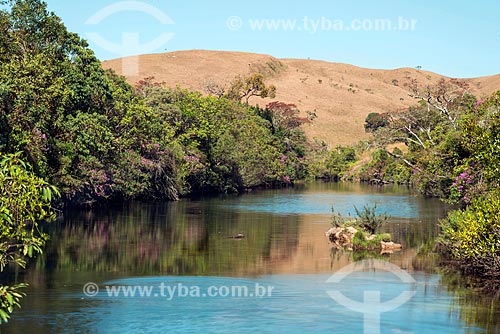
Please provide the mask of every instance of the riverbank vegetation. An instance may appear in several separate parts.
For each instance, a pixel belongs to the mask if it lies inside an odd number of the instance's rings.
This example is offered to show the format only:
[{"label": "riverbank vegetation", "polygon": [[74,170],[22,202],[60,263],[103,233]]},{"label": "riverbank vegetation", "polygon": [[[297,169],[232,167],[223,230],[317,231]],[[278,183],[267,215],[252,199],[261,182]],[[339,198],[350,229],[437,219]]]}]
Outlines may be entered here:
[{"label": "riverbank vegetation", "polygon": [[500,91],[488,97],[478,98],[471,95],[467,84],[457,79],[442,80],[435,86],[423,86],[415,80],[408,78],[407,86],[409,95],[417,100],[418,104],[411,108],[379,114],[373,113],[366,118],[365,130],[373,134],[373,139],[369,142],[350,147],[340,147],[324,156],[329,156],[323,160],[321,166],[330,172],[318,172],[320,168],[311,171],[320,176],[330,175],[332,179],[353,180],[375,184],[397,183],[410,185],[423,195],[429,197],[437,197],[457,207],[440,224],[442,231],[437,247],[448,264],[458,268],[464,273],[486,279],[489,290],[499,291],[500,285],[500,203],[499,199],[500,157]]},{"label": "riverbank vegetation", "polygon": [[305,178],[307,169],[305,157],[309,148],[300,125],[310,120],[299,116],[299,111],[294,105],[278,102],[272,103],[263,108],[250,106],[247,102],[250,97],[275,97],[276,87],[266,85],[261,74],[251,74],[247,77],[237,77],[227,91],[215,96],[208,96],[178,88],[170,88],[147,77],[132,87],[122,77],[104,70],[86,42],[77,35],[68,31],[56,15],[47,11],[46,4],[38,0],[9,1],[10,10],[0,10],[0,153],[19,153],[33,168],[34,173],[60,189],[63,202],[71,204],[99,203],[105,200],[138,198],[174,200],[192,194],[219,192],[237,192],[256,187],[270,187],[291,184],[295,179]]},{"label": "riverbank vegetation", "polygon": [[366,129],[374,134],[370,159],[353,173],[348,170],[339,171],[352,178],[378,184],[395,182],[409,184],[425,196],[438,197],[451,204],[458,206],[457,210],[453,211],[441,222],[442,232],[438,247],[447,260],[455,264],[465,273],[488,279],[496,291],[500,286],[500,203],[499,199],[500,161],[500,91],[482,100],[469,94],[465,83],[453,79],[447,81],[443,80],[436,86],[420,86],[418,82],[409,79],[409,94],[419,101],[418,105],[407,110],[391,112],[381,115],[368,115]]},{"label": "riverbank vegetation", "polygon": [[[497,283],[491,285],[495,290],[499,288],[498,280],[500,273],[500,237],[498,189],[500,154],[500,119],[499,115],[500,99],[500,91],[483,100],[475,98],[467,94],[465,85],[453,81],[441,83],[438,87],[428,90],[429,102],[421,105],[425,112],[419,111],[396,118],[389,124],[389,128],[383,129],[377,138],[397,138],[398,131],[406,132],[407,153],[389,152],[390,155],[397,158],[411,170],[411,183],[424,195],[440,197],[450,203],[458,205],[462,208],[449,213],[448,218],[443,220],[441,224],[443,232],[439,242],[441,252],[453,263],[457,263],[464,273],[481,276]],[[448,101],[441,104],[432,101]]]},{"label": "riverbank vegetation", "polygon": [[[174,200],[196,194],[241,192],[258,187],[287,186],[300,179],[357,180],[380,184],[392,182],[413,185],[422,195],[438,197],[461,207],[442,222],[443,232],[440,242],[442,253],[461,267],[464,272],[494,279],[500,277],[500,203],[498,191],[500,176],[500,91],[483,100],[470,95],[466,84],[458,80],[443,80],[434,86],[424,86],[409,77],[407,89],[418,104],[408,109],[368,115],[365,128],[375,139],[356,146],[330,149],[320,141],[308,142],[300,126],[314,120],[314,113],[302,114],[293,103],[273,102],[263,107],[248,105],[251,98],[274,98],[278,88],[265,83],[265,76],[257,72],[235,78],[227,89],[211,86],[208,96],[176,87],[168,87],[152,78],[146,78],[133,86],[111,71],[104,70],[85,40],[67,30],[60,18],[47,10],[46,4],[39,0],[7,0],[8,9],[0,10],[0,151],[2,159],[2,173],[8,173],[2,187],[32,189],[15,195],[3,188],[1,195],[8,194],[0,210],[2,228],[3,266],[10,262],[22,261],[41,250],[45,239],[36,229],[37,222],[54,219],[50,203],[59,188],[61,203],[82,205],[122,199],[153,199]],[[0,309],[11,311],[20,296],[15,290],[4,290]],[[22,237],[20,249],[13,246],[18,237]],[[355,240],[367,241],[360,233]],[[375,228],[366,233],[377,233]]]},{"label": "riverbank vegetation", "polygon": [[[25,267],[28,259],[42,253],[48,235],[39,230],[39,224],[43,222],[49,222],[55,219],[55,213],[51,206],[52,198],[59,195],[58,190],[31,172],[30,166],[19,159],[19,154],[13,155],[0,155],[0,273],[10,267]],[[0,285],[0,323],[7,322],[15,307],[20,307],[20,299],[25,295],[22,291],[26,284],[21,283],[13,285]]]}]

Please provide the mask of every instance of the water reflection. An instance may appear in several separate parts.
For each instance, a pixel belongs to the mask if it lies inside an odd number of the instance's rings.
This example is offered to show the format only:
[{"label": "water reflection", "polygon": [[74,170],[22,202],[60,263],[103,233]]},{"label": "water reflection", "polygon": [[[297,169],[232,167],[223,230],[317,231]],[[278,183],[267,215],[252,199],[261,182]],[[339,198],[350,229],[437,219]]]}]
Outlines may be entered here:
[{"label": "water reflection", "polygon": [[[137,318],[166,317],[155,312],[156,302],[149,300],[122,301],[105,299],[80,300],[82,285],[89,281],[101,283],[116,279],[147,277],[158,277],[163,280],[173,276],[182,276],[186,279],[201,276],[212,282],[215,277],[225,277],[229,281],[238,279],[271,280],[276,284],[292,279],[293,287],[301,297],[286,299],[287,303],[311,306],[305,311],[319,314],[318,308],[327,307],[325,299],[318,303],[306,293],[317,296],[320,292],[310,290],[308,280],[318,285],[323,278],[351,262],[371,255],[333,250],[323,234],[329,227],[329,218],[332,204],[341,213],[353,212],[353,207],[377,203],[381,210],[395,217],[384,229],[397,241],[403,243],[404,250],[382,257],[419,277],[423,285],[433,289],[422,289],[421,304],[412,304],[412,311],[430,306],[432,298],[440,298],[440,304],[463,321],[441,319],[432,329],[450,328],[450,332],[468,332],[461,327],[467,325],[474,331],[480,330],[474,326],[498,329],[494,316],[499,314],[497,309],[484,315],[471,316],[484,299],[477,300],[457,298],[445,288],[449,283],[435,275],[435,257],[429,250],[438,231],[436,220],[445,215],[446,209],[441,202],[412,195],[406,188],[373,187],[357,184],[330,184],[318,183],[283,190],[256,192],[241,196],[225,196],[181,201],[173,203],[150,203],[132,202],[106,208],[65,212],[64,219],[48,228],[51,239],[44,254],[17,278],[31,283],[22,311],[16,313],[12,322],[6,327],[10,333],[41,333],[140,333],[141,329],[131,327],[129,331],[120,331],[116,324],[116,318],[126,317],[127,312],[133,312]],[[234,320],[234,308],[253,317],[260,315],[260,310],[283,307],[278,300],[266,305],[261,302],[256,304],[224,303],[215,305],[197,302],[181,306],[182,314],[169,308],[167,311],[182,319],[192,318],[206,306],[220,311],[203,315],[207,317],[221,316],[221,327],[227,318]],[[311,332],[332,331],[331,321],[311,322],[308,326],[297,328]],[[270,333],[281,332],[279,327],[290,314],[277,312],[274,316],[279,320],[269,318]],[[393,318],[394,328],[407,329],[402,319]],[[194,327],[182,327],[169,328],[181,332],[195,332]],[[150,326],[165,326],[165,321],[150,319]],[[240,233],[245,234],[245,239],[228,238]],[[241,322],[241,326],[251,326],[251,323]],[[220,328],[211,332],[226,332]],[[170,321],[176,322],[175,317],[169,316]],[[132,326],[145,325],[139,321]],[[226,331],[235,332],[233,326]],[[295,332],[291,327],[286,332]]]},{"label": "water reflection", "polygon": [[[65,213],[64,221],[50,228],[51,240],[43,256],[39,257],[37,263],[27,275],[42,275],[48,272],[81,272],[104,273],[108,272],[124,275],[224,275],[234,276],[263,274],[265,271],[264,262],[291,254],[297,240],[299,217],[284,217],[261,214],[247,215],[229,210],[218,210],[202,202],[181,201],[177,203],[156,204],[128,203],[123,206],[97,210]],[[229,238],[239,233],[244,233],[246,237],[242,240]],[[40,281],[39,277],[32,280]]]},{"label": "water reflection", "polygon": [[486,333],[500,333],[500,292],[495,293],[497,295],[485,294],[477,290],[481,285],[470,278],[465,277],[455,272],[447,272],[440,275],[440,285],[445,288],[454,297],[450,309],[450,313],[454,312],[459,314],[461,319],[470,327],[479,326],[484,327]]}]

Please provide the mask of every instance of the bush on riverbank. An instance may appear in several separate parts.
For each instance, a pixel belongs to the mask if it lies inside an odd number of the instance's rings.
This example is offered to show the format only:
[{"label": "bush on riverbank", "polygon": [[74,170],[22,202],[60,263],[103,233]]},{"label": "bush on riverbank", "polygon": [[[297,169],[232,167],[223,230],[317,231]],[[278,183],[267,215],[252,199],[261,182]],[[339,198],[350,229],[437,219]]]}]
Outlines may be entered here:
[{"label": "bush on riverbank", "polygon": [[476,199],[466,209],[453,211],[449,213],[447,218],[441,221],[442,234],[439,242],[445,256],[451,260],[456,261],[465,273],[488,278],[493,278],[497,280],[500,278],[500,194],[496,192],[489,195]]},{"label": "bush on riverbank", "polygon": [[344,179],[348,172],[358,160],[358,155],[354,147],[346,146],[338,146],[334,149],[328,151],[325,146],[322,151],[321,148],[316,149],[315,156],[312,157],[309,166],[309,170],[310,176],[319,179],[323,179],[333,181],[339,181]]},{"label": "bush on riverbank", "polygon": [[442,230],[442,236],[440,240],[441,249],[445,256],[456,262],[461,270],[468,274],[492,280],[499,289],[500,267],[500,195],[498,188],[500,177],[500,148],[499,144],[500,134],[500,91],[487,99],[477,101],[472,110],[463,117],[460,123],[460,145],[463,149],[465,158],[459,161],[456,168],[456,175],[451,186],[450,202],[461,204],[465,208],[448,213],[448,217],[441,222]]},{"label": "bush on riverbank", "polygon": [[[11,155],[4,155],[0,153],[0,273],[11,265],[25,267],[27,260],[42,252],[43,247],[48,237],[45,233],[40,232],[39,223],[55,220],[55,213],[51,206],[51,202],[54,197],[59,195],[58,190],[33,174],[27,164],[20,160],[19,154]],[[19,290],[27,285],[22,283],[11,286],[0,284],[0,323],[7,322],[15,307],[20,307],[20,300],[25,294]]]},{"label": "bush on riverbank", "polygon": [[[467,83],[454,79],[442,80],[433,86],[422,87],[414,78],[408,81],[409,94],[420,101],[419,105],[403,110],[391,111],[384,115],[384,122],[367,128],[374,134],[372,159],[368,161],[357,170],[357,178],[363,181],[380,184],[392,182],[401,183],[407,182],[414,187],[422,194],[429,197],[438,197],[452,204],[459,204],[463,209],[451,212],[441,224],[442,228],[441,249],[442,253],[457,263],[464,272],[484,278],[497,280],[500,275],[499,207],[498,192],[500,180],[500,91],[482,100],[470,95]],[[366,120],[370,125],[374,116]]]}]

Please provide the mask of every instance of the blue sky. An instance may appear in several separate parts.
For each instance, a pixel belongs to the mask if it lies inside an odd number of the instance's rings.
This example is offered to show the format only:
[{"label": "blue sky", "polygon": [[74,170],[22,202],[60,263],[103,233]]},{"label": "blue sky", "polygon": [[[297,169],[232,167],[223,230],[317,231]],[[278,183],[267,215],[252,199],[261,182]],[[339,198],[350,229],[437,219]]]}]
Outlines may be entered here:
[{"label": "blue sky", "polygon": [[[310,0],[306,1],[258,0],[249,1],[163,0],[129,1],[88,0],[84,1],[48,0],[49,8],[61,17],[69,29],[78,33],[88,40],[99,58],[103,60],[139,53],[149,53],[193,49],[244,51],[268,54],[281,58],[307,58],[346,63],[364,67],[385,69],[420,66],[424,69],[455,77],[468,77],[500,74],[500,0],[452,1],[422,0],[418,1],[376,0],[341,1],[333,0],[326,1]],[[390,30],[380,25],[381,20],[390,20]],[[99,18],[94,16],[109,5],[113,4]],[[265,19],[275,19],[268,28],[266,23]],[[118,47],[125,40],[128,47]],[[414,22],[414,30],[407,24]]]}]

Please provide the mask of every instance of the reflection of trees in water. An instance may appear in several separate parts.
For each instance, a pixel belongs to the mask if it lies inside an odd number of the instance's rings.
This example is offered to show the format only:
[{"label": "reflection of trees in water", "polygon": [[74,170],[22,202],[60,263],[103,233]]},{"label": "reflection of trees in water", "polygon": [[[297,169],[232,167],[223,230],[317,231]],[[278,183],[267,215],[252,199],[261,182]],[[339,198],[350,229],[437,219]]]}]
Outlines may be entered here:
[{"label": "reflection of trees in water", "polygon": [[[500,333],[500,292],[492,293],[481,292],[476,289],[484,287],[484,282],[479,282],[469,277],[465,277],[457,272],[447,272],[442,275],[440,283],[451,293],[456,297],[449,312],[458,312],[461,319],[465,322],[467,326],[477,326],[486,329],[486,333]],[[477,331],[471,331],[469,333],[476,333]]]},{"label": "reflection of trees in water", "polygon": [[[431,273],[440,273],[440,282],[435,288],[439,290],[444,290],[455,298],[450,298],[451,305],[449,310],[450,314],[458,314],[460,318],[467,326],[467,333],[484,333],[482,329],[486,329],[486,333],[500,333],[500,292],[491,294],[479,291],[473,287],[484,287],[484,282],[475,282],[469,277],[463,277],[460,273],[444,271],[439,267],[441,260],[438,255],[434,252],[434,239],[413,249],[409,249],[389,255],[382,255],[377,252],[356,252],[341,250],[332,247],[331,256],[331,265],[333,272],[340,269],[339,262],[345,262],[348,258],[348,262],[359,261],[366,259],[377,259],[391,262],[408,271],[417,271]],[[412,264],[405,267],[405,263]]]},{"label": "reflection of trees in water", "polygon": [[[395,226],[394,232],[391,232],[396,240],[399,236],[403,242],[416,250],[415,254],[411,260],[413,270],[434,273],[440,272],[441,278],[440,284],[452,294],[455,296],[450,313],[459,313],[461,319],[472,329],[468,329],[467,333],[478,333],[477,329],[471,328],[475,326],[486,329],[486,333],[500,333],[500,295],[492,296],[471,288],[473,286],[484,286],[484,282],[482,283],[473,282],[470,278],[466,278],[455,272],[444,271],[441,266],[442,260],[436,250],[436,239],[440,231],[436,217],[429,219],[423,219],[417,222],[410,222],[406,225],[402,222],[399,226]],[[446,206],[438,207],[438,217],[445,217]]]},{"label": "reflection of trees in water", "polygon": [[[51,241],[43,254],[32,269],[39,274],[46,272],[112,272],[143,275],[230,275],[259,274],[265,270],[264,265],[267,260],[293,253],[292,249],[297,243],[299,220],[291,217],[284,218],[265,214],[241,213],[221,210],[201,202],[182,201],[175,203],[160,203],[156,204],[130,203],[115,208],[76,211],[65,213],[64,222],[50,226]],[[247,238],[241,240],[226,238],[243,232]]]}]

